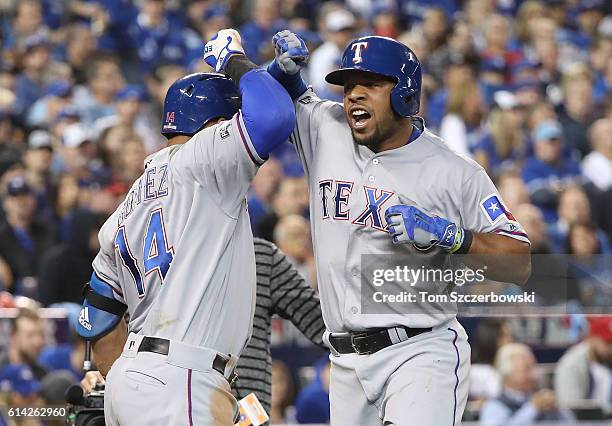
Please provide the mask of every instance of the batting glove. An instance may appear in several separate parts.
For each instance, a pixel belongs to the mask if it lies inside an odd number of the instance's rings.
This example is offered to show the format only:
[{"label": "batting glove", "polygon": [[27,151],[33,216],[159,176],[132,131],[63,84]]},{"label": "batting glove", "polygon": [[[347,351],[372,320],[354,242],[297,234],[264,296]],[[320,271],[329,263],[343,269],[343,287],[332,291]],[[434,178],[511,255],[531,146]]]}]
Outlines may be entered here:
[{"label": "batting glove", "polygon": [[412,243],[419,249],[428,249],[434,246],[438,246],[452,253],[458,251],[462,246],[464,240],[465,232],[462,228],[451,222],[443,218],[428,215],[414,206],[401,204],[390,207],[386,210],[385,216],[388,226],[387,230],[391,235],[394,243],[399,244]]},{"label": "batting glove", "polygon": [[275,60],[283,72],[289,75],[293,75],[299,72],[305,65],[309,55],[309,52],[303,39],[294,33],[288,30],[284,30],[275,34],[272,40],[273,45],[275,49]]},{"label": "batting glove", "polygon": [[236,54],[245,54],[244,49],[241,42],[241,38],[237,31],[233,29],[222,29],[205,45],[204,52],[204,61],[218,72],[224,70],[230,57]]}]

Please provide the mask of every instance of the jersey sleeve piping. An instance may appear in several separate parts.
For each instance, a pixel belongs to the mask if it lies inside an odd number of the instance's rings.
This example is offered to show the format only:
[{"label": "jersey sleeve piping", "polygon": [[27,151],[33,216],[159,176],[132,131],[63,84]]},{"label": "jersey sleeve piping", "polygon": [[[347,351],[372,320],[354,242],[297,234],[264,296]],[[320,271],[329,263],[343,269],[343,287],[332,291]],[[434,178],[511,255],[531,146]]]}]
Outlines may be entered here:
[{"label": "jersey sleeve piping", "polygon": [[266,161],[261,158],[255,149],[250,139],[242,118],[242,112],[240,111],[236,116],[236,124],[241,140],[248,155],[252,162],[258,167],[262,165]]}]

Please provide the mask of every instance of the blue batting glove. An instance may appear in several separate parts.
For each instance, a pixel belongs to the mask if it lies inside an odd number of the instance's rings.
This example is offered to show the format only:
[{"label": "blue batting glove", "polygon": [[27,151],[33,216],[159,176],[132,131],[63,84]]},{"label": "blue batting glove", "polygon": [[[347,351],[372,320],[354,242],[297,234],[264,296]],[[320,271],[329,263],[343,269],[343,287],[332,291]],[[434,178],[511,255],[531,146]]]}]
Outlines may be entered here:
[{"label": "blue batting glove", "polygon": [[303,39],[296,34],[288,30],[284,30],[277,33],[273,36],[272,42],[275,49],[275,60],[283,72],[289,75],[297,74],[305,65],[309,55],[309,52]]},{"label": "blue batting glove", "polygon": [[392,237],[395,244],[413,243],[417,248],[426,249],[436,245],[452,253],[456,252],[462,246],[464,234],[464,230],[455,224],[443,218],[428,215],[414,206],[401,204],[389,207],[386,211],[385,216],[388,227],[387,229]]},{"label": "blue batting glove", "polygon": [[235,54],[245,54],[243,46],[242,48],[241,38],[238,32],[233,29],[222,29],[205,45],[203,60],[217,72],[220,72],[224,70],[230,57]]}]

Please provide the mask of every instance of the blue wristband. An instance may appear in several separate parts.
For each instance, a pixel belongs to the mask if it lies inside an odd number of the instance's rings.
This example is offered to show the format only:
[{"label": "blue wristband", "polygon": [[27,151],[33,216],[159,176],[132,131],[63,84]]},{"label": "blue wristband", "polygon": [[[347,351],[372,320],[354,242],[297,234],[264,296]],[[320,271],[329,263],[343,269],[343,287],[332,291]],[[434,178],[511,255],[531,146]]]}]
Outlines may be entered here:
[{"label": "blue wristband", "polygon": [[268,65],[267,69],[268,73],[272,75],[285,89],[289,94],[293,100],[298,98],[308,89],[299,72],[292,75],[284,73],[275,59]]}]

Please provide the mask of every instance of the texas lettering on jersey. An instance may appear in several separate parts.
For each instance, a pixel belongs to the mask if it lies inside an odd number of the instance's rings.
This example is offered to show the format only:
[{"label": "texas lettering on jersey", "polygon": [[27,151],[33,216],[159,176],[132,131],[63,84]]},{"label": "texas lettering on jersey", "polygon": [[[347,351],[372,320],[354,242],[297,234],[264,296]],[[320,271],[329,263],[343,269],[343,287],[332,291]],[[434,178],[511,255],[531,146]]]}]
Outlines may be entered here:
[{"label": "texas lettering on jersey", "polygon": [[[354,182],[330,179],[319,180],[319,192],[321,203],[321,216],[323,220],[329,219],[336,220],[347,221],[351,220],[351,223],[358,226],[369,226],[375,229],[383,232],[387,232],[382,207],[394,194],[394,192],[374,187],[364,186],[362,194],[353,194]],[[351,196],[362,197],[363,204],[363,208],[358,210],[360,213],[352,217],[349,207],[349,201]]]}]

